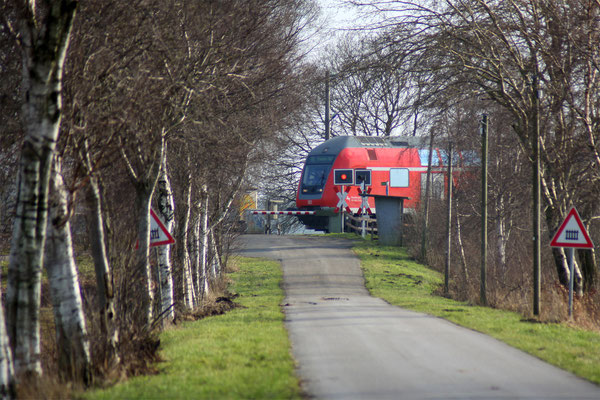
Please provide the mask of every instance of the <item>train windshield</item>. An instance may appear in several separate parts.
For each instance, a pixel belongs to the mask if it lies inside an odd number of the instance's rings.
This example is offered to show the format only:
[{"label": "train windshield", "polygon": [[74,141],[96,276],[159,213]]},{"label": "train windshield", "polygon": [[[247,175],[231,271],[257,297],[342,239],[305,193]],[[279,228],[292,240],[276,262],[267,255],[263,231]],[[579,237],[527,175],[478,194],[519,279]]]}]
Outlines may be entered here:
[{"label": "train windshield", "polygon": [[307,158],[302,180],[302,193],[308,194],[313,193],[322,193],[325,184],[327,180],[330,169],[335,159],[335,155],[314,155]]},{"label": "train windshield", "polygon": [[304,186],[314,186],[323,187],[325,183],[331,166],[328,164],[315,164],[309,165],[307,164],[304,172],[303,181]]}]

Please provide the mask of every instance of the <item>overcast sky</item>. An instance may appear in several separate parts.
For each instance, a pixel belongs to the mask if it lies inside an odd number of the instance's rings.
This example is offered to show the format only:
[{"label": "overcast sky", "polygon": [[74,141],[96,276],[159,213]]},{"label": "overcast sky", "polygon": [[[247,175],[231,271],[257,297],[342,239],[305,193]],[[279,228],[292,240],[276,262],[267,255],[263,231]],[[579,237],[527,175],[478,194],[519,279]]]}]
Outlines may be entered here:
[{"label": "overcast sky", "polygon": [[[314,39],[320,43],[314,50],[314,55],[316,56],[323,51],[328,46],[335,44],[336,40],[344,34],[344,29],[350,29],[356,25],[357,14],[347,5],[343,4],[343,0],[317,0],[321,8],[321,19],[323,27],[322,32]],[[312,46],[317,43],[311,43]]]}]

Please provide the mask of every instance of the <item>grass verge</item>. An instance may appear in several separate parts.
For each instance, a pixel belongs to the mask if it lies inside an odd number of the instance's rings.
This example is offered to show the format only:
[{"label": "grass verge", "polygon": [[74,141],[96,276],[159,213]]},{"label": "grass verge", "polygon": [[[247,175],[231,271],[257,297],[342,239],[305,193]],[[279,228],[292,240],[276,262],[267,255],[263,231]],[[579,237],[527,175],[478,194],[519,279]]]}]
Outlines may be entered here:
[{"label": "grass verge", "polygon": [[298,379],[295,375],[294,363],[289,351],[290,345],[283,322],[284,318],[280,305],[283,298],[283,292],[280,286],[282,275],[279,265],[273,261],[258,259],[238,258],[237,271],[229,274],[232,283],[229,288],[230,292],[239,295],[236,300],[241,306],[223,315],[206,318],[198,321],[184,323],[161,334],[161,356],[165,361],[158,366],[160,372],[156,375],[136,377],[106,390],[98,390],[85,394],[86,399],[111,399],[116,398],[139,399],[190,399],[195,398],[218,399],[290,399],[301,398]]},{"label": "grass verge", "polygon": [[435,295],[443,283],[443,275],[415,262],[403,249],[379,246],[370,242],[360,242],[354,249],[356,254],[360,257],[367,287],[373,296],[379,297],[394,305],[444,318],[462,326],[487,334],[559,367],[600,385],[600,334],[570,327],[565,324],[543,323],[524,319],[522,315],[516,313],[484,307],[474,306]]}]

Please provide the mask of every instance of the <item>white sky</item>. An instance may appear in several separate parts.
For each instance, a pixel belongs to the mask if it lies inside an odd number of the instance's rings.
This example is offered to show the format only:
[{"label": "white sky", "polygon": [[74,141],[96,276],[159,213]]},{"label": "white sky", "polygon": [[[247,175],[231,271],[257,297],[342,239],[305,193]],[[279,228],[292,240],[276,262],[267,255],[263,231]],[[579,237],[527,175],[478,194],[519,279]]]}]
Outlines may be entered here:
[{"label": "white sky", "polygon": [[324,27],[323,32],[318,35],[318,40],[321,42],[315,51],[322,51],[326,46],[334,44],[336,39],[344,35],[344,29],[350,29],[356,26],[358,17],[357,13],[341,0],[317,0],[321,8],[321,17]]}]

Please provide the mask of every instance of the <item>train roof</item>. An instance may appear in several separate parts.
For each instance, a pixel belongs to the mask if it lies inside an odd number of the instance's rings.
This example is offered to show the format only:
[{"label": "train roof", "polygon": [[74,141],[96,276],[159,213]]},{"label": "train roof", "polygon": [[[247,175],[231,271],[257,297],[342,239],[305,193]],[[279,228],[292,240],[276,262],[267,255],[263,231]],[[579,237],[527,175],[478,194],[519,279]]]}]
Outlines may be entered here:
[{"label": "train roof", "polygon": [[384,137],[378,136],[336,136],[320,144],[311,151],[311,154],[324,154],[322,153],[338,154],[343,148],[405,148],[409,147],[420,148],[425,146],[427,138],[410,136],[388,136]]}]

